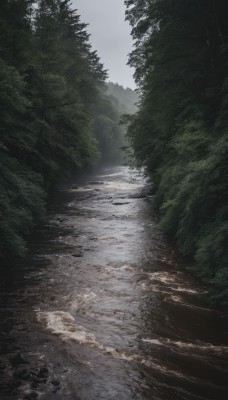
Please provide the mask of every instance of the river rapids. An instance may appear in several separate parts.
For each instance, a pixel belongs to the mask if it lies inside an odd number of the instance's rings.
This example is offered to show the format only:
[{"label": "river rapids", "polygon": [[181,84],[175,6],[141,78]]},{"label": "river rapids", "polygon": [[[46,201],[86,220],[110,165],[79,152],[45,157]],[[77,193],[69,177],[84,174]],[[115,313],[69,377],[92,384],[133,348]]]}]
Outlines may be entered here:
[{"label": "river rapids", "polygon": [[107,168],[85,178],[58,193],[48,214],[47,223],[40,226],[30,242],[29,255],[17,268],[13,266],[3,273],[1,278],[0,337],[1,350],[0,361],[0,400],[30,400],[34,399],[49,400],[217,400],[228,399],[228,315],[224,312],[212,309],[202,301],[202,297],[206,290],[185,271],[183,263],[158,229],[156,214],[152,206],[153,200],[149,185],[141,174],[124,167]]}]

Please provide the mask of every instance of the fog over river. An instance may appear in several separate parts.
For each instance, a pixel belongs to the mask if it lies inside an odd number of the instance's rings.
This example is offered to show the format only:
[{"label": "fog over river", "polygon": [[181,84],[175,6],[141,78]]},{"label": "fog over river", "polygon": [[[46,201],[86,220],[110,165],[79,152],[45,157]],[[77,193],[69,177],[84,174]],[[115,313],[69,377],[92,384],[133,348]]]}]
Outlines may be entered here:
[{"label": "fog over river", "polygon": [[185,270],[182,262],[157,228],[157,218],[153,206],[148,184],[142,175],[125,167],[105,168],[97,174],[92,174],[58,193],[49,211],[47,223],[39,227],[38,231],[31,240],[29,255],[16,271],[11,269],[1,282],[1,320],[0,324],[1,346],[0,368],[1,372],[0,399],[83,400],[224,400],[228,398],[228,314],[210,308],[201,298],[206,289],[194,280]]}]

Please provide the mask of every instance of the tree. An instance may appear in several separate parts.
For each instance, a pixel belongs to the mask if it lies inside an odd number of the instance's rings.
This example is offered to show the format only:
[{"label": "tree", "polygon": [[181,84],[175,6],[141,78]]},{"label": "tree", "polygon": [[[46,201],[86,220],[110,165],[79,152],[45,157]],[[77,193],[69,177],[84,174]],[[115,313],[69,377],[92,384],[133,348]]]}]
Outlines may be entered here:
[{"label": "tree", "polygon": [[128,138],[134,150],[138,163],[146,166],[155,183],[156,189],[156,201],[161,213],[161,227],[169,234],[176,237],[181,252],[193,260],[195,270],[205,280],[227,288],[227,252],[224,244],[227,239],[227,208],[224,196],[227,192],[228,183],[226,142],[227,138],[227,114],[224,106],[227,100],[226,89],[227,85],[228,39],[225,16],[228,10],[228,4],[223,0],[218,2],[199,0],[126,0],[127,11],[126,16],[132,26],[132,34],[135,41],[135,48],[130,56],[129,62],[135,69],[135,77],[142,91],[139,110],[133,117],[128,117]]},{"label": "tree", "polygon": [[[60,180],[88,165],[104,160],[107,156],[101,155],[102,151],[114,153],[118,144],[119,126],[113,105],[104,95],[104,81],[107,74],[96,52],[92,50],[86,30],[86,24],[82,23],[76,10],[72,10],[70,0],[40,0],[35,3],[31,0],[1,1],[0,10],[0,128],[0,166],[1,170],[0,183],[0,258],[5,260],[15,256],[23,256],[26,251],[26,237],[44,213],[47,192]],[[101,118],[101,114],[97,115],[100,105],[106,102],[107,106],[101,111],[103,120],[107,122],[103,137],[107,146],[102,145],[101,132],[94,129]],[[110,152],[108,144],[115,147]]]}]

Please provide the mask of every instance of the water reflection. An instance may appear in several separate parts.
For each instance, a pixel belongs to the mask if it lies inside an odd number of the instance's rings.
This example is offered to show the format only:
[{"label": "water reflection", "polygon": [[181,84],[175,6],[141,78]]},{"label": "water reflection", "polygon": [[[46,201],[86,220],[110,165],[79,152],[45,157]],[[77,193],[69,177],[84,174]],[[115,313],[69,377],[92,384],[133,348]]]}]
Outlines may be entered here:
[{"label": "water reflection", "polygon": [[[140,174],[121,167],[103,171],[100,175],[87,178],[84,183],[74,183],[63,191],[55,201],[49,215],[47,224],[41,227],[31,244],[31,253],[26,262],[14,275],[10,273],[4,285],[10,289],[2,293],[2,300],[7,306],[3,313],[7,327],[2,326],[9,345],[1,358],[4,381],[2,392],[7,400],[12,397],[71,400],[119,399],[123,400],[226,399],[228,395],[227,377],[228,349],[227,333],[228,323],[227,315],[211,309],[202,302],[201,295],[205,290],[184,271],[181,263],[156,227],[156,217],[148,199],[149,186]],[[2,344],[7,343],[3,337]]]}]

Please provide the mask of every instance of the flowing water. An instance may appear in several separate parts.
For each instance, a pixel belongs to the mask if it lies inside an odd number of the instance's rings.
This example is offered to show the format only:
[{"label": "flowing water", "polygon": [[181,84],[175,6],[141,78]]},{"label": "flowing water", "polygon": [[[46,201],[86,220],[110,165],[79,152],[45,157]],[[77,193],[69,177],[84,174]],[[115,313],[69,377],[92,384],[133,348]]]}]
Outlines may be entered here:
[{"label": "flowing water", "polygon": [[228,398],[228,314],[211,309],[200,299],[205,291],[184,269],[182,263],[157,228],[156,214],[153,210],[147,184],[141,175],[124,167],[116,167],[86,178],[78,187],[74,184],[57,195],[48,216],[46,225],[40,226],[36,236],[31,238],[30,253],[23,265],[8,270],[1,282],[0,331],[2,348],[0,362],[1,379],[0,388],[0,399],[87,400],[202,400],[209,399],[224,400]]}]

